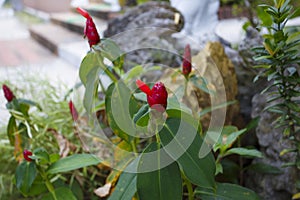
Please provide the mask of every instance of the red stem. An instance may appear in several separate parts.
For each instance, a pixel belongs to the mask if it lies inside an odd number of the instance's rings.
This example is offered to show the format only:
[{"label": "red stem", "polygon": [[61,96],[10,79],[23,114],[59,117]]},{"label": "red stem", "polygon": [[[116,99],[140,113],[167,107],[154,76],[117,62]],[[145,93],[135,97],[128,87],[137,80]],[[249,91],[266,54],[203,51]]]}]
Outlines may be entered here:
[{"label": "red stem", "polygon": [[76,9],[81,15],[87,19],[91,18],[91,17],[87,11],[79,7],[76,8]]}]

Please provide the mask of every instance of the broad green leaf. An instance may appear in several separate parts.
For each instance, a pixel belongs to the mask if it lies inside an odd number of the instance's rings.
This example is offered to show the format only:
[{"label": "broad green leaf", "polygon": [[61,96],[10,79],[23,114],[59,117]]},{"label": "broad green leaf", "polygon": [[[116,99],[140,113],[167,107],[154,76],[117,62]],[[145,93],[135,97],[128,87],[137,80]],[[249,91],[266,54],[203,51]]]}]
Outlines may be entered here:
[{"label": "broad green leaf", "polygon": [[[164,159],[167,155],[162,148],[161,150],[159,143],[152,143],[145,149],[141,156],[138,167],[137,182],[137,191],[140,199],[147,200],[164,200],[168,199],[177,200],[182,200],[182,182],[180,170],[178,164],[174,162],[166,166],[161,166],[168,161]],[[152,156],[145,156],[145,154],[151,153],[149,152],[153,153]],[[143,172],[147,170],[149,172]]]},{"label": "broad green leaf", "polygon": [[94,52],[89,52],[83,59],[81,63],[79,71],[79,75],[80,79],[84,86],[86,86],[88,78],[88,74],[90,74],[91,70],[92,70],[96,67],[97,69],[98,63],[98,56],[100,55]]},{"label": "broad green leaf", "polygon": [[47,173],[50,174],[54,174],[59,173],[66,172],[84,167],[94,165],[100,164],[101,160],[95,156],[91,154],[76,154],[65,158],[63,158],[61,159],[49,166],[48,170],[47,168]]},{"label": "broad green leaf", "polygon": [[139,158],[137,158],[131,162],[125,169],[121,175],[115,188],[113,192],[109,198],[107,199],[110,200],[125,200],[132,199],[133,195],[136,193],[137,189],[136,184],[136,180],[137,174],[135,173],[129,173],[131,172],[135,172],[137,171],[137,167],[139,160]]},{"label": "broad green leaf", "polygon": [[34,162],[30,162],[24,161],[17,167],[15,176],[16,178],[16,185],[19,190],[25,195],[27,195],[28,194],[33,183],[37,175],[37,171],[36,166]]},{"label": "broad green leaf", "polygon": [[85,108],[89,114],[91,114],[95,105],[95,101],[97,96],[98,88],[99,74],[101,70],[100,68],[96,67],[92,68],[87,75],[86,88],[85,92],[84,97],[83,103]]},{"label": "broad green leaf", "polygon": [[[133,119],[134,123],[135,123],[146,115],[149,114],[150,111],[149,106],[150,105],[146,104],[142,106],[134,116]],[[144,124],[143,122],[142,124]]]},{"label": "broad green leaf", "polygon": [[238,148],[237,148],[232,148],[228,150],[225,154],[225,156],[227,156],[233,154],[237,154],[242,156],[246,156],[255,157],[262,158],[263,156],[261,152],[255,149]]},{"label": "broad green leaf", "polygon": [[11,145],[14,146],[15,144],[15,135],[17,132],[18,131],[16,121],[14,116],[11,116],[8,123],[7,128],[7,135]]},{"label": "broad green leaf", "polygon": [[266,174],[281,174],[283,173],[281,169],[271,165],[264,163],[254,163],[256,164],[252,164],[246,168],[244,169],[246,170],[250,170],[261,173]]},{"label": "broad green leaf", "polygon": [[199,159],[200,148],[203,142],[196,127],[191,124],[194,120],[192,116],[183,118],[182,116],[181,118],[171,117],[169,114],[169,117],[166,121],[165,125],[159,133],[160,139],[165,151],[174,159],[179,163],[186,177],[194,184],[205,187],[209,188],[213,188],[215,185],[214,176],[216,168],[214,158],[212,154],[210,153],[203,158]]},{"label": "broad green leaf", "polygon": [[34,158],[35,158],[40,160],[41,161],[39,162],[46,163],[50,162],[50,158],[49,155],[45,149],[41,147],[42,148],[35,149],[33,153],[35,155],[31,157]]},{"label": "broad green leaf", "polygon": [[28,196],[35,196],[39,195],[48,191],[47,187],[46,186],[45,182],[42,177],[38,174],[30,188],[29,193],[28,191]]},{"label": "broad green leaf", "polygon": [[135,126],[132,118],[134,114],[138,112],[139,108],[139,104],[138,103],[133,96],[129,88],[121,81],[111,84],[108,88],[106,93],[105,102],[107,116],[109,124],[114,133],[121,138],[129,142],[132,138],[132,135],[136,134]]},{"label": "broad green leaf", "polygon": [[123,77],[124,81],[128,81],[132,79],[141,75],[144,71],[144,69],[142,65],[138,65],[134,67],[127,72]]},{"label": "broad green leaf", "polygon": [[102,42],[98,44],[93,46],[94,49],[100,52],[102,56],[113,62],[114,61],[115,61],[121,57],[122,57],[123,53],[119,47],[113,40],[106,38],[102,38],[101,41]]},{"label": "broad green leaf", "polygon": [[[54,192],[57,199],[55,200],[77,200],[76,198],[70,189],[66,187],[62,187],[55,189],[55,191]],[[42,199],[43,200],[54,200],[53,196],[51,196],[53,195],[49,193],[45,195],[44,195]]]},{"label": "broad green leaf", "polygon": [[216,190],[200,187],[196,188],[195,192],[196,196],[197,196],[203,200],[260,200],[260,198],[256,193],[249,189],[238,185],[226,183],[217,183],[217,185]]}]

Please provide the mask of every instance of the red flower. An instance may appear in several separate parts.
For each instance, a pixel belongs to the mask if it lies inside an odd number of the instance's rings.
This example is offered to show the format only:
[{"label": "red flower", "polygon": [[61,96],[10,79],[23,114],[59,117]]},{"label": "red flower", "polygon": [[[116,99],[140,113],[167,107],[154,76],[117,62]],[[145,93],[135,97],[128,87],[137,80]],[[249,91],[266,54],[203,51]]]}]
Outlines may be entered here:
[{"label": "red flower", "polygon": [[77,10],[81,15],[87,19],[86,22],[86,26],[84,30],[84,37],[85,35],[88,39],[88,40],[90,47],[99,43],[100,42],[100,38],[95,25],[92,18],[87,11],[79,7],[78,6]]},{"label": "red flower", "polygon": [[185,46],[184,55],[182,66],[182,74],[186,76],[187,77],[190,73],[192,68],[191,61],[191,52],[190,45],[188,44]]},{"label": "red flower", "polygon": [[23,152],[23,155],[25,159],[26,160],[30,162],[32,161],[32,159],[28,157],[31,156],[32,156],[32,152],[28,150],[25,149]]},{"label": "red flower", "polygon": [[8,102],[11,102],[15,97],[13,93],[7,85],[3,84],[2,88],[4,93],[4,95]]},{"label": "red flower", "polygon": [[164,112],[167,106],[167,102],[168,94],[166,89],[163,83],[161,82],[159,82],[155,83],[155,84],[151,90],[145,83],[140,80],[137,80],[136,83],[140,90],[146,94],[147,96],[147,101],[150,107],[155,109],[160,112]]},{"label": "red flower", "polygon": [[74,121],[77,121],[78,119],[78,113],[75,106],[74,105],[72,101],[69,101],[69,107],[71,115]]}]

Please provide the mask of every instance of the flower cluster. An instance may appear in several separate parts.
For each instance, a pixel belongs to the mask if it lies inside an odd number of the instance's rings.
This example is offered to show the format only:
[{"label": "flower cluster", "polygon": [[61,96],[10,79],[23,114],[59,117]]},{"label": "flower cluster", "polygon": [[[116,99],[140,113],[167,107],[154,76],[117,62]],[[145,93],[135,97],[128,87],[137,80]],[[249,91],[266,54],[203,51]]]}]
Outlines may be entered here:
[{"label": "flower cluster", "polygon": [[150,107],[155,109],[160,112],[164,112],[167,106],[167,102],[168,94],[166,89],[163,83],[162,82],[158,82],[154,84],[154,85],[151,90],[148,85],[147,85],[143,82],[141,80],[137,80],[136,83],[140,90],[146,94],[147,96],[147,101]]},{"label": "flower cluster", "polygon": [[99,43],[100,41],[100,37],[97,30],[94,22],[92,18],[87,11],[83,9],[78,7],[77,10],[82,16],[86,18],[86,26],[84,30],[84,37],[85,35],[88,39],[88,40],[90,47]]}]

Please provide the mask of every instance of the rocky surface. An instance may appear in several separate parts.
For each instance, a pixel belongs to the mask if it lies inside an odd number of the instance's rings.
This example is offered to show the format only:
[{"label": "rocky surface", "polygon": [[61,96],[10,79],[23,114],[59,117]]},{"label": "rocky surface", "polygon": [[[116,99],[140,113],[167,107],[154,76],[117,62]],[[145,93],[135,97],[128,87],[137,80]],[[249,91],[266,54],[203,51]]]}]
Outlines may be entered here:
[{"label": "rocky surface", "polygon": [[225,51],[228,56],[232,62],[235,68],[238,84],[238,94],[237,99],[239,100],[241,109],[240,112],[246,124],[251,120],[252,100],[253,96],[263,90],[264,87],[266,87],[266,81],[260,79],[255,84],[253,81],[255,77],[259,72],[252,67],[258,64],[253,60],[254,53],[250,49],[254,47],[262,44],[262,38],[257,30],[251,27],[249,27],[246,32],[246,36],[239,45],[237,51],[225,45]]},{"label": "rocky surface", "polygon": [[[224,49],[221,43],[217,42],[208,42],[204,49],[197,54],[196,57],[193,57],[193,63],[195,62],[196,69],[198,69],[200,74],[210,83],[213,85],[209,87],[215,88],[216,92],[221,94],[221,89],[225,88],[226,97],[226,101],[232,101],[236,100],[238,92],[237,78],[234,66],[231,61],[225,53]],[[228,106],[226,114],[225,124],[232,124],[233,121],[237,116],[239,112],[239,107],[238,103],[233,105]],[[202,91],[198,89],[196,89],[198,100],[200,107],[205,108],[210,106],[210,99],[209,94]],[[216,97],[216,105],[224,103],[225,102],[221,102],[221,97]]]},{"label": "rocky surface", "polygon": [[263,159],[255,159],[252,163],[264,163],[281,169],[282,174],[268,174],[256,173],[252,171],[247,172],[249,173],[246,180],[246,186],[251,188],[255,191],[262,197],[267,200],[276,200],[291,199],[292,195],[296,193],[295,183],[300,174],[299,170],[295,168],[291,167],[283,168],[281,166],[289,162],[293,162],[296,156],[294,153],[290,153],[280,156],[280,152],[284,149],[293,147],[292,143],[288,140],[283,137],[282,128],[275,129],[276,124],[273,122],[279,117],[275,114],[267,111],[263,111],[264,108],[269,105],[266,101],[267,95],[258,94],[254,96],[252,103],[253,103],[252,116],[254,118],[259,116],[260,117],[258,125],[256,129],[256,133],[260,147],[260,151],[263,153],[264,157]]},{"label": "rocky surface", "polygon": [[125,70],[137,64],[156,63],[174,67],[180,65],[180,59],[179,59],[174,46],[175,40],[172,40],[171,35],[172,34],[181,30],[183,26],[183,17],[177,10],[169,5],[169,3],[163,2],[149,2],[131,9],[122,16],[113,20],[108,25],[108,29],[104,32],[105,37],[109,37],[116,41],[117,43],[126,55]]},{"label": "rocky surface", "polygon": [[[198,77],[202,77],[206,80],[208,88],[212,91],[211,95],[195,86],[194,84],[189,83],[187,93],[187,98],[182,98],[182,101],[190,108],[193,113],[197,115],[206,108],[210,108],[213,100],[214,106],[222,104],[228,101],[235,101],[238,92],[236,74],[232,63],[227,56],[221,43],[217,42],[208,42],[204,49],[198,52],[198,54],[192,57],[193,71],[191,72]],[[203,128],[206,130],[209,126],[211,121],[217,120],[219,121],[215,123],[219,126],[223,119],[226,124],[231,124],[236,117],[239,111],[239,104],[235,104],[228,107],[226,113],[212,117],[210,112],[201,118]],[[181,91],[183,91],[183,87],[185,83],[185,79],[181,74],[172,79],[174,73],[174,69],[167,69],[164,73],[160,80],[162,80],[169,90],[170,90],[175,94],[181,86]],[[198,81],[199,85],[201,85],[202,81]],[[225,111],[225,106],[224,104],[223,111]]]}]

